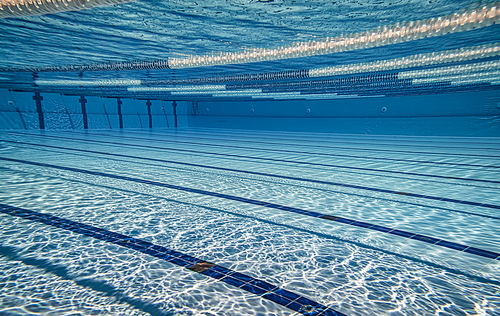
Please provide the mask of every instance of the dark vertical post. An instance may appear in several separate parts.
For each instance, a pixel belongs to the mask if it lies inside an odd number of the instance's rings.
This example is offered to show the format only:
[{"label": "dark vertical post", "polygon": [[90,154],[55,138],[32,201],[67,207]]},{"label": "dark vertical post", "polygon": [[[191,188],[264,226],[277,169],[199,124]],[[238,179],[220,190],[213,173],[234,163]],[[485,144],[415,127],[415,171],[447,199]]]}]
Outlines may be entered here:
[{"label": "dark vertical post", "polygon": [[150,100],[147,100],[146,104],[148,109],[149,123],[149,128],[152,128],[152,119],[151,108],[152,104]]},{"label": "dark vertical post", "polygon": [[118,111],[119,119],[119,128],[122,129],[123,129],[123,122],[122,111],[122,107],[121,109],[122,102],[120,98],[117,98]]},{"label": "dark vertical post", "polygon": [[177,118],[177,114],[176,109],[177,105],[176,101],[173,101],[172,105],[173,107],[173,113],[174,117],[175,127],[176,128],[178,127]]},{"label": "dark vertical post", "polygon": [[79,100],[79,101],[81,104],[82,111],[83,117],[83,121],[84,129],[88,129],[88,119],[86,109],[86,105],[87,101],[85,98],[85,96],[81,96]]},{"label": "dark vertical post", "polygon": [[42,107],[41,102],[43,99],[39,92],[35,92],[35,94],[33,97],[36,103],[36,106],[39,119],[39,128],[41,129],[45,129],[44,120],[43,110]]}]

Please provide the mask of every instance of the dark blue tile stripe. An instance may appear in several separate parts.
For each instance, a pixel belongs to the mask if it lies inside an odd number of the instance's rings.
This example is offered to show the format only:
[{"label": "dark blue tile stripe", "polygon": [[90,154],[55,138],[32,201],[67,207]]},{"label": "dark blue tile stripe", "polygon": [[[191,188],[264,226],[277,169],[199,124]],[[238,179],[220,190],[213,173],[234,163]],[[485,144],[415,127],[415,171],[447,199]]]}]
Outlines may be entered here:
[{"label": "dark blue tile stripe", "polygon": [[[0,213],[7,214],[67,230],[76,233],[101,240],[150,255],[174,264],[219,280],[231,285],[269,300],[300,313],[307,315],[323,315],[346,316],[346,315],[318,303],[307,298],[272,285],[266,282],[194,257],[139,239],[106,230],[86,224],[43,213],[16,207],[0,203]],[[310,313],[305,312],[309,306],[314,306],[314,310]]]},{"label": "dark blue tile stripe", "polygon": [[389,228],[364,222],[336,216],[328,215],[312,211],[304,210],[297,208],[240,197],[198,189],[184,187],[155,181],[134,178],[107,173],[54,165],[9,158],[0,157],[0,160],[8,161],[64,170],[74,172],[93,175],[146,184],[193,193],[216,197],[276,209],[295,213],[322,219],[378,231],[400,236],[407,238],[419,240],[425,242],[429,242],[433,240],[439,240],[432,244],[461,251],[467,249],[471,249],[467,252],[480,256],[500,260],[500,253],[492,252],[447,241],[413,233]]},{"label": "dark blue tile stripe", "polygon": [[[332,146],[328,146],[316,145],[313,147],[321,147],[331,149],[342,149],[362,151],[377,152],[377,151],[393,153],[405,153],[419,155],[423,154],[428,155],[460,156],[470,157],[498,158],[494,155],[469,154],[459,153],[441,153],[421,151],[394,150],[390,149],[370,148],[348,147]],[[211,145],[204,143],[191,142],[181,141],[173,141],[169,140],[168,142],[178,143],[182,143],[198,145],[218,146],[235,148],[248,149],[255,149],[253,148],[236,146],[228,145]],[[279,143],[270,142],[254,141],[246,141],[244,142],[257,143],[276,145],[283,145],[285,144]],[[306,152],[295,151],[281,150],[277,150],[275,149],[271,151],[278,151],[296,153],[308,153]],[[108,136],[118,137],[122,138],[123,136],[112,135],[110,134],[105,134]],[[445,147],[448,148],[458,148],[463,150],[465,148],[457,147]],[[136,137],[124,136],[131,139]],[[144,140],[152,140],[150,139],[138,138]],[[200,139],[211,139],[205,137]],[[336,156],[331,154],[323,154],[325,155],[329,155]],[[314,155],[319,154],[317,153],[313,153]]]},{"label": "dark blue tile stripe", "polygon": [[[337,138],[333,139],[334,135],[329,135],[321,137],[315,136],[315,144],[311,145],[309,140],[297,138],[293,136],[285,138],[274,135],[271,137],[267,137],[262,134],[255,136],[253,133],[248,141],[248,132],[239,132],[235,130],[231,130],[231,136],[238,135],[237,142],[277,145],[288,145],[284,143],[265,141],[261,141],[266,139],[274,141],[292,141],[294,146],[307,147],[346,149],[352,149],[354,148],[337,147],[322,145],[317,145],[316,143],[331,143],[354,144],[362,145],[366,148],[367,145],[407,147],[415,148],[416,147],[421,148],[458,149],[463,150],[465,147],[456,146],[428,145],[414,144],[417,143],[440,143],[439,141],[425,140],[421,140],[411,139],[412,144],[402,144],[400,140],[388,139],[382,140],[374,138],[363,137],[364,140],[371,140],[370,142],[346,140],[345,135],[342,135],[341,139]],[[185,131],[173,134],[166,131],[155,130],[155,132],[149,131],[134,131],[134,134],[159,135],[178,136],[185,138],[213,140],[225,142],[230,141],[235,141],[235,138],[229,138],[219,132],[214,135],[214,133],[208,134],[205,130]],[[460,144],[467,143],[476,145],[479,144],[492,146],[493,145],[497,146],[498,144],[491,142],[487,143],[474,141],[470,142],[461,141]],[[477,150],[500,150],[500,148],[484,147],[466,147],[464,149]],[[186,136],[194,133],[197,136]],[[298,142],[304,142],[308,144],[298,144]],[[377,151],[377,148],[367,149]],[[260,141],[254,140],[256,137]],[[373,140],[378,141],[373,143]]]},{"label": "dark blue tile stripe", "polygon": [[[393,137],[384,137],[369,135],[364,135],[329,133],[307,133],[306,135],[294,132],[287,132],[271,133],[261,130],[246,130],[222,128],[196,127],[192,127],[188,129],[178,130],[174,130],[163,128],[158,128],[154,130],[136,130],[129,133],[165,137],[178,136],[183,138],[188,135],[192,138],[196,138],[201,135],[207,139],[224,140],[234,141],[235,139],[247,142],[258,142],[254,139],[265,140],[292,142],[294,144],[302,142],[304,147],[316,147],[316,143],[324,143],[328,144],[337,143],[348,143],[366,145],[396,146],[401,145],[414,148],[424,146],[443,148],[447,148],[446,144],[469,144],[491,146],[486,148],[468,146],[465,148],[476,150],[487,149],[500,150],[498,143],[494,137],[489,141],[475,139],[471,141],[469,137],[447,137],[445,142],[439,139],[416,139],[411,136]],[[405,142],[411,138],[412,145],[405,145],[400,142]],[[91,133],[100,132],[110,132],[103,130],[92,130]],[[314,144],[310,144],[310,137],[316,138]],[[419,143],[430,144],[436,145],[419,145]]]},{"label": "dark blue tile stripe", "polygon": [[[417,160],[400,159],[383,157],[358,156],[354,155],[307,152],[286,150],[245,147],[217,144],[196,143],[194,142],[178,141],[163,139],[156,139],[137,137],[126,135],[115,135],[107,133],[103,134],[97,134],[97,136],[103,135],[107,137],[134,139],[145,141],[151,141],[173,143],[180,143],[219,147],[226,147],[246,149],[266,151],[271,151],[318,155],[337,157],[357,158],[369,160],[395,161],[409,163],[438,164],[439,165],[464,166],[468,167],[491,168],[500,168],[500,166],[480,165],[474,164],[458,163],[440,162]],[[289,144],[271,142],[251,141],[238,139],[238,143],[244,142],[251,143],[282,146]],[[356,150],[353,148],[318,145],[314,145],[313,147],[332,149],[347,149]],[[224,141],[224,139],[219,139],[203,137],[182,136],[182,138],[188,138],[203,139],[219,141]],[[310,145],[298,144],[294,143],[293,146],[311,147]],[[69,133],[76,134],[75,133],[88,135],[88,133],[80,133],[76,131],[66,132]],[[234,141],[234,139],[225,139],[228,141]],[[462,148],[460,147],[445,147],[448,148]],[[474,150],[479,150],[476,148],[471,148]],[[377,151],[377,149],[373,149],[372,151]],[[404,145],[408,147],[412,145]],[[433,155],[437,153],[429,153]],[[455,178],[461,180],[463,178]]]},{"label": "dark blue tile stripe", "polygon": [[[271,177],[299,181],[337,186],[357,189],[392,194],[401,195],[433,200],[450,202],[452,203],[465,204],[489,208],[500,209],[500,206],[452,199],[416,194],[401,192],[390,190],[341,183],[329,181],[325,181],[271,174],[252,171],[248,171],[221,167],[202,165],[190,163],[143,157],[139,157],[122,154],[101,152],[101,151],[84,150],[50,145],[38,144],[16,141],[0,140],[0,142],[6,142],[10,143],[58,149],[104,155],[125,158],[138,159],[157,162],[177,164],[181,165],[211,169],[225,171],[237,172],[241,173]],[[484,217],[495,219],[500,219],[500,217],[461,211],[452,210],[455,212]]]},{"label": "dark blue tile stripe", "polygon": [[[485,183],[491,183],[500,184],[500,181],[468,178],[459,178],[447,176],[424,174],[419,173],[398,171],[379,169],[368,168],[348,166],[318,163],[272,158],[267,158],[230,154],[226,154],[215,152],[208,152],[193,150],[164,147],[145,145],[138,145],[136,144],[132,145],[115,142],[98,140],[100,141],[86,139],[48,135],[36,135],[30,134],[30,136],[46,137],[91,142],[96,143],[117,145],[124,146],[128,146],[144,148],[165,150],[183,152],[187,152],[201,154],[205,154],[229,157],[241,158],[286,163],[290,163],[302,165],[310,165],[314,166],[339,168],[364,171],[377,172],[388,174],[395,174],[409,176],[429,177],[439,179],[445,179],[450,180],[450,179],[467,181]],[[234,148],[250,150],[260,150],[262,149],[255,148],[232,146],[224,146]],[[293,153],[293,151],[275,150],[266,150],[269,151],[281,151]],[[206,145],[201,143],[195,143],[199,145]],[[319,155],[329,155],[327,154],[316,154]],[[26,135],[25,133],[18,133]],[[221,145],[220,147],[225,147]]]}]

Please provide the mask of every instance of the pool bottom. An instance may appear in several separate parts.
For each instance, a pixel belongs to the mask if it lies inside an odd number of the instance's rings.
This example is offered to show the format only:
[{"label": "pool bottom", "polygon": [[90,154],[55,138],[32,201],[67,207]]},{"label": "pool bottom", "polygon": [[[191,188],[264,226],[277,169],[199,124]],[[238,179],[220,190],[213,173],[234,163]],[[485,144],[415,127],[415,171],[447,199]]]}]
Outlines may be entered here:
[{"label": "pool bottom", "polygon": [[[0,192],[3,203],[87,224],[166,247],[270,283],[333,308],[347,315],[432,315],[436,313],[456,315],[471,314],[496,315],[499,304],[496,294],[499,289],[497,282],[480,278],[449,268],[350,240],[349,234],[360,234],[362,228],[340,232],[337,224],[278,211],[274,212],[261,205],[244,205],[207,196],[180,195],[170,190],[157,190],[146,184],[128,184],[88,175],[82,176],[66,171],[51,171],[41,167],[30,167],[10,162],[1,169],[3,187]],[[15,251],[21,258],[31,258],[65,268],[74,280],[94,280],[110,286],[130,299],[119,303],[128,307],[123,314],[146,313],[131,302],[142,302],[165,314],[184,315],[291,315],[293,311],[227,284],[140,253],[56,228],[2,215],[1,246]],[[26,149],[17,152],[20,157],[29,153],[29,159],[90,168],[95,168],[80,156]],[[424,256],[437,249],[422,242],[397,242],[398,236],[385,238],[392,245],[403,245]],[[113,172],[112,166],[124,168],[123,162],[109,160],[107,165],[98,160],[102,171]],[[162,168],[163,181],[173,182],[175,174]],[[257,193],[266,184],[252,179],[252,193]],[[146,171],[128,162],[124,174],[137,167],[135,172]],[[31,291],[26,287],[21,296],[32,297]],[[210,180],[217,182],[224,174],[218,174]],[[179,170],[180,174],[204,174]],[[74,298],[75,310],[82,304]],[[463,253],[457,252],[456,259],[463,258]],[[47,279],[55,277],[47,270]],[[444,257],[454,252],[440,252]],[[292,202],[282,198],[283,204]],[[194,178],[203,186],[203,180]],[[17,279],[23,280],[22,272]]]},{"label": "pool bottom", "polygon": [[[495,292],[499,286],[478,283],[473,279],[375,251],[359,248],[340,241],[329,240],[307,233],[256,221],[218,214],[198,208],[178,207],[174,210],[161,203],[156,206],[141,207],[130,213],[123,210],[126,205],[140,203],[138,198],[124,196],[122,203],[97,206],[86,215],[74,210],[52,206],[52,211],[68,217],[79,218],[83,216],[105,227],[122,227],[122,232],[158,242],[167,239],[175,248],[212,261],[252,276],[282,285],[287,289],[327,303],[339,304],[343,312],[349,315],[370,315],[375,311],[381,314],[389,314],[395,309],[400,309],[404,315],[426,315],[432,309],[458,311],[468,305],[467,312],[495,310]],[[2,241],[22,257],[45,261],[59,267],[67,267],[72,279],[96,280],[115,289],[111,298],[122,291],[131,300],[154,306],[161,311],[161,315],[239,315],[291,315],[290,311],[275,304],[244,293],[229,285],[214,281],[209,278],[142,254],[54,228],[2,216]],[[138,227],[154,222],[159,228],[146,231]],[[480,298],[485,306],[476,306],[471,302],[472,297]],[[117,226],[117,217],[133,217]],[[78,299],[73,299],[74,309],[81,305]],[[103,207],[112,215],[103,217]],[[29,288],[24,288],[24,295],[31,296]],[[25,277],[21,272],[16,279],[23,281]],[[54,278],[49,268],[46,278]],[[115,203],[117,196],[111,192],[101,192],[113,195]],[[43,292],[50,292],[51,288],[44,288]],[[123,314],[134,315],[130,310]]]},{"label": "pool bottom", "polygon": [[101,229],[96,227],[50,215],[36,212],[3,204],[0,204],[0,212],[9,215],[29,220],[64,229],[79,234],[101,240],[150,255],[185,268],[205,275],[229,284],[246,291],[272,301],[289,309],[308,315],[345,316],[345,315],[304,297],[278,287],[261,280],[259,280],[203,260],[160,246],[142,240]]}]

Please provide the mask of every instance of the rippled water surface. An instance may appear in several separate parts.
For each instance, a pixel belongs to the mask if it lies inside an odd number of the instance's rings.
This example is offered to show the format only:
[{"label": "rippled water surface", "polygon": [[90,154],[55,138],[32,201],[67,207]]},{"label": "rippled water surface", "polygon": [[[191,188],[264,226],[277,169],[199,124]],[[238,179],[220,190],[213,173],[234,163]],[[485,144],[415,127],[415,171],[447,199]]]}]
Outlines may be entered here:
[{"label": "rippled water surface", "polygon": [[[0,161],[0,203],[57,216],[151,242],[245,274],[314,300],[347,315],[500,315],[500,261],[416,240],[264,206],[236,201],[225,196],[245,198],[361,221],[441,239],[498,253],[500,248],[498,208],[488,206],[500,206],[498,168],[500,164],[498,139],[329,135],[188,129],[175,131],[158,129],[150,131],[28,132],[1,132],[0,158],[18,159]],[[11,315],[43,314],[64,315],[70,313],[87,315],[296,315],[290,309],[217,280],[136,251],[44,224],[1,214],[0,261],[1,277],[0,314]],[[212,192],[225,195],[215,196],[128,180],[64,170],[56,167],[70,167]],[[412,197],[398,192],[420,194],[424,197]],[[466,205],[459,201],[475,202],[482,205]],[[428,196],[450,199],[441,202]],[[29,164],[34,162],[50,164],[45,166]]]},{"label": "rippled water surface", "polygon": [[[403,21],[411,21],[457,13],[477,4],[477,1],[437,0],[428,1],[414,0],[404,0],[384,1],[373,0],[369,1],[223,1],[202,1],[141,1],[75,12],[68,12],[50,15],[0,20],[0,52],[1,58],[0,67],[58,65],[135,60],[162,59],[190,54],[199,55],[215,52],[241,51],[246,48],[270,48],[313,39],[339,36],[368,30],[381,26]],[[418,48],[443,47],[448,42],[434,40],[431,45],[425,42],[410,46],[400,45],[391,54],[412,53]],[[494,33],[479,36],[472,33],[463,38],[455,36],[449,40],[469,45],[479,41],[497,38]]]}]

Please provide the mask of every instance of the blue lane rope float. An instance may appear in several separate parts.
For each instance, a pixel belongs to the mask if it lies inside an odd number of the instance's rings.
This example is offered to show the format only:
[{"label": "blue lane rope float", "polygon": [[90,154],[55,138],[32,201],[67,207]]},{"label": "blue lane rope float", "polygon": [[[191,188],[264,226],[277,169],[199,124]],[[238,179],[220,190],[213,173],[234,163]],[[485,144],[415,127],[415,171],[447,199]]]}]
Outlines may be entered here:
[{"label": "blue lane rope float", "polygon": [[134,250],[166,261],[223,282],[271,301],[292,310],[308,316],[347,316],[342,313],[305,297],[271,284],[267,282],[200,259],[177,251],[136,238],[103,229],[90,225],[51,215],[0,203],[0,213],[6,214],[52,226]]}]

